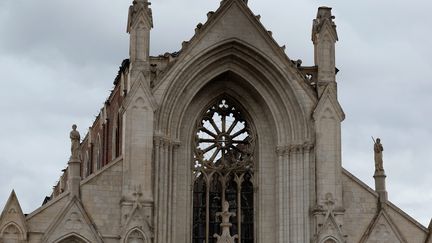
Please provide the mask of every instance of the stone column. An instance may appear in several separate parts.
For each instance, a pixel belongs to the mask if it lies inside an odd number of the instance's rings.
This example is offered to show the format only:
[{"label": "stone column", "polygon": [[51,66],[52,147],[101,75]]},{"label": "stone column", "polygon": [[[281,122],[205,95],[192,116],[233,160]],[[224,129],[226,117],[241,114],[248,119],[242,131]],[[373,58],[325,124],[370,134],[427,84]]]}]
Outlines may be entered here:
[{"label": "stone column", "polygon": [[386,190],[386,181],[385,183],[386,176],[384,171],[376,171],[373,177],[374,177],[375,183],[375,191],[379,194],[380,202],[383,203],[387,202],[388,198],[388,194]]},{"label": "stone column", "polygon": [[154,188],[155,194],[155,208],[154,212],[155,216],[155,242],[161,243],[164,242],[171,242],[173,235],[174,224],[173,224],[175,212],[173,212],[175,187],[174,182],[174,165],[176,150],[178,146],[178,143],[162,135],[156,135],[154,138],[154,143],[155,147],[154,154],[155,162],[154,160],[155,172]]}]

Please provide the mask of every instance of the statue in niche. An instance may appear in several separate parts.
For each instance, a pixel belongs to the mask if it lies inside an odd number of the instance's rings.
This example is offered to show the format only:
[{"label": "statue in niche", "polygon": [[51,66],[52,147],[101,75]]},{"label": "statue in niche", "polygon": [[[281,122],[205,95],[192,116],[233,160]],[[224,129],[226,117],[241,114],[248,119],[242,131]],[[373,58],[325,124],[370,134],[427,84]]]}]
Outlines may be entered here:
[{"label": "statue in niche", "polygon": [[375,167],[375,171],[377,172],[384,171],[383,164],[383,147],[380,141],[381,141],[380,138],[377,138],[376,141],[374,139],[374,151]]},{"label": "statue in niche", "polygon": [[73,130],[70,132],[71,146],[71,158],[75,158],[75,159],[79,158],[79,154],[80,138],[80,133],[76,130],[77,128],[78,127],[74,124],[72,127]]}]

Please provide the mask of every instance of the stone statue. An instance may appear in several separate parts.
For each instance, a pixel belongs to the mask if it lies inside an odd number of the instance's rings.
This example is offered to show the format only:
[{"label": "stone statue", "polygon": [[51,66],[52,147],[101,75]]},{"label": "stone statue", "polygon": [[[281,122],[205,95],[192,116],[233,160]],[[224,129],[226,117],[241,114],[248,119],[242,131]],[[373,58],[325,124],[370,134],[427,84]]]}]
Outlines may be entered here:
[{"label": "stone statue", "polygon": [[375,167],[375,171],[384,171],[383,164],[383,147],[380,141],[381,141],[380,138],[377,138],[375,142],[374,140],[374,151]]},{"label": "stone statue", "polygon": [[71,146],[71,158],[79,158],[79,153],[80,139],[80,135],[78,131],[76,130],[77,128],[78,127],[74,124],[72,127],[73,130],[70,132]]}]

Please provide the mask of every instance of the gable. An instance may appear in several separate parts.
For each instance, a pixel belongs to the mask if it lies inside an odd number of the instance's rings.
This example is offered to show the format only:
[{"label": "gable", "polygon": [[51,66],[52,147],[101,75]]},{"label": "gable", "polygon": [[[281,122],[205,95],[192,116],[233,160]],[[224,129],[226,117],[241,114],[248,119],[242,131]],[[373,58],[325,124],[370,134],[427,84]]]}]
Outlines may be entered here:
[{"label": "gable", "polygon": [[89,242],[100,243],[103,241],[95,228],[93,223],[78,199],[75,196],[57,216],[48,229],[45,233],[42,242],[46,243],[57,242],[72,235],[76,235],[80,238],[85,239]]},{"label": "gable", "polygon": [[282,49],[271,36],[271,35],[259,21],[258,17],[254,15],[244,2],[240,0],[232,0],[228,1],[225,1],[222,5],[208,20],[202,27],[196,30],[196,35],[191,40],[187,47],[188,51],[198,53],[210,47],[229,39],[236,39],[242,41],[251,45],[265,53],[277,55],[280,57],[286,57]]},{"label": "gable", "polygon": [[345,119],[345,115],[342,108],[337,100],[335,87],[332,85],[327,85],[317,105],[313,114],[313,118],[317,121],[321,118],[329,118],[336,119],[341,122]]},{"label": "gable", "polygon": [[388,215],[385,210],[381,210],[379,214],[374,219],[360,242],[365,243],[403,243],[407,242],[402,236],[399,231],[397,227]]},{"label": "gable", "polygon": [[[305,110],[309,109],[310,105],[315,103],[316,96],[312,87],[306,83],[305,77],[294,65],[285,54],[284,50],[272,37],[270,32],[266,30],[257,17],[252,12],[242,0],[227,0],[222,2],[221,7],[214,13],[210,12],[208,20],[204,25],[199,24],[196,30],[196,33],[190,41],[184,43],[179,56],[176,61],[159,82],[155,86],[155,97],[159,100],[163,98],[163,94],[176,79],[192,65],[198,65],[202,66],[209,65],[209,60],[212,59],[216,62],[223,58],[230,59],[237,57],[228,55],[224,56],[222,52],[236,52],[238,46],[242,46],[253,52],[244,57],[245,61],[249,63],[258,62],[273,66],[271,72],[275,75],[280,75],[286,83],[290,83],[286,86],[294,93],[287,96],[296,96]],[[232,43],[231,49],[223,48]],[[208,53],[212,53],[211,58],[206,57]],[[258,68],[256,64],[252,68]],[[193,74],[189,72],[190,77]],[[234,59],[232,63],[235,65]]]},{"label": "gable", "polygon": [[332,211],[328,211],[326,216],[324,220],[323,226],[320,228],[316,238],[316,242],[327,242],[327,240],[333,240],[336,242],[345,242],[344,236],[340,227],[337,222],[335,217]]},{"label": "gable", "polygon": [[12,191],[8,200],[0,217],[0,236],[4,234],[4,232],[8,229],[13,229],[18,231],[20,235],[21,235],[25,238],[26,236],[27,228],[23,212],[22,211],[21,207],[14,191]]}]

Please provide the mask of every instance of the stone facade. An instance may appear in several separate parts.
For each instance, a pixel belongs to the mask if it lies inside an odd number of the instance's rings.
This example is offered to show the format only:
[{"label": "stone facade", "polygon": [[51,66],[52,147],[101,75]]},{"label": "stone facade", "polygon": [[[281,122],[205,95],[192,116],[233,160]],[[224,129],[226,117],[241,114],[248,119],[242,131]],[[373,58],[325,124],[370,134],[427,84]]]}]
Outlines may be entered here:
[{"label": "stone facade", "polygon": [[[129,10],[127,31],[130,35],[130,58],[123,61],[114,83],[115,87],[93,125],[69,160],[68,166],[51,196],[46,198],[44,205],[27,215],[23,213],[13,191],[0,217],[0,243],[31,243],[89,242],[126,243],[217,242],[211,233],[215,230],[218,241],[267,243],[272,242],[311,242],[316,243],[373,242],[432,243],[431,228],[424,227],[387,200],[384,171],[375,174],[377,190],[373,190],[341,167],[341,122],[346,118],[337,98],[335,55],[335,44],[338,40],[334,18],[329,7],[320,7],[312,27],[312,40],[315,50],[315,65],[308,67],[290,59],[248,7],[246,0],[223,0],[217,11],[208,13],[207,23],[197,25],[194,36],[182,46],[181,51],[153,57],[149,55],[151,30],[153,26],[152,12],[146,0],[134,0]],[[218,106],[216,116],[206,117],[206,113]],[[210,204],[210,198],[219,200],[216,206]],[[222,215],[222,223],[216,220]],[[213,218],[213,208],[217,216]]]}]

